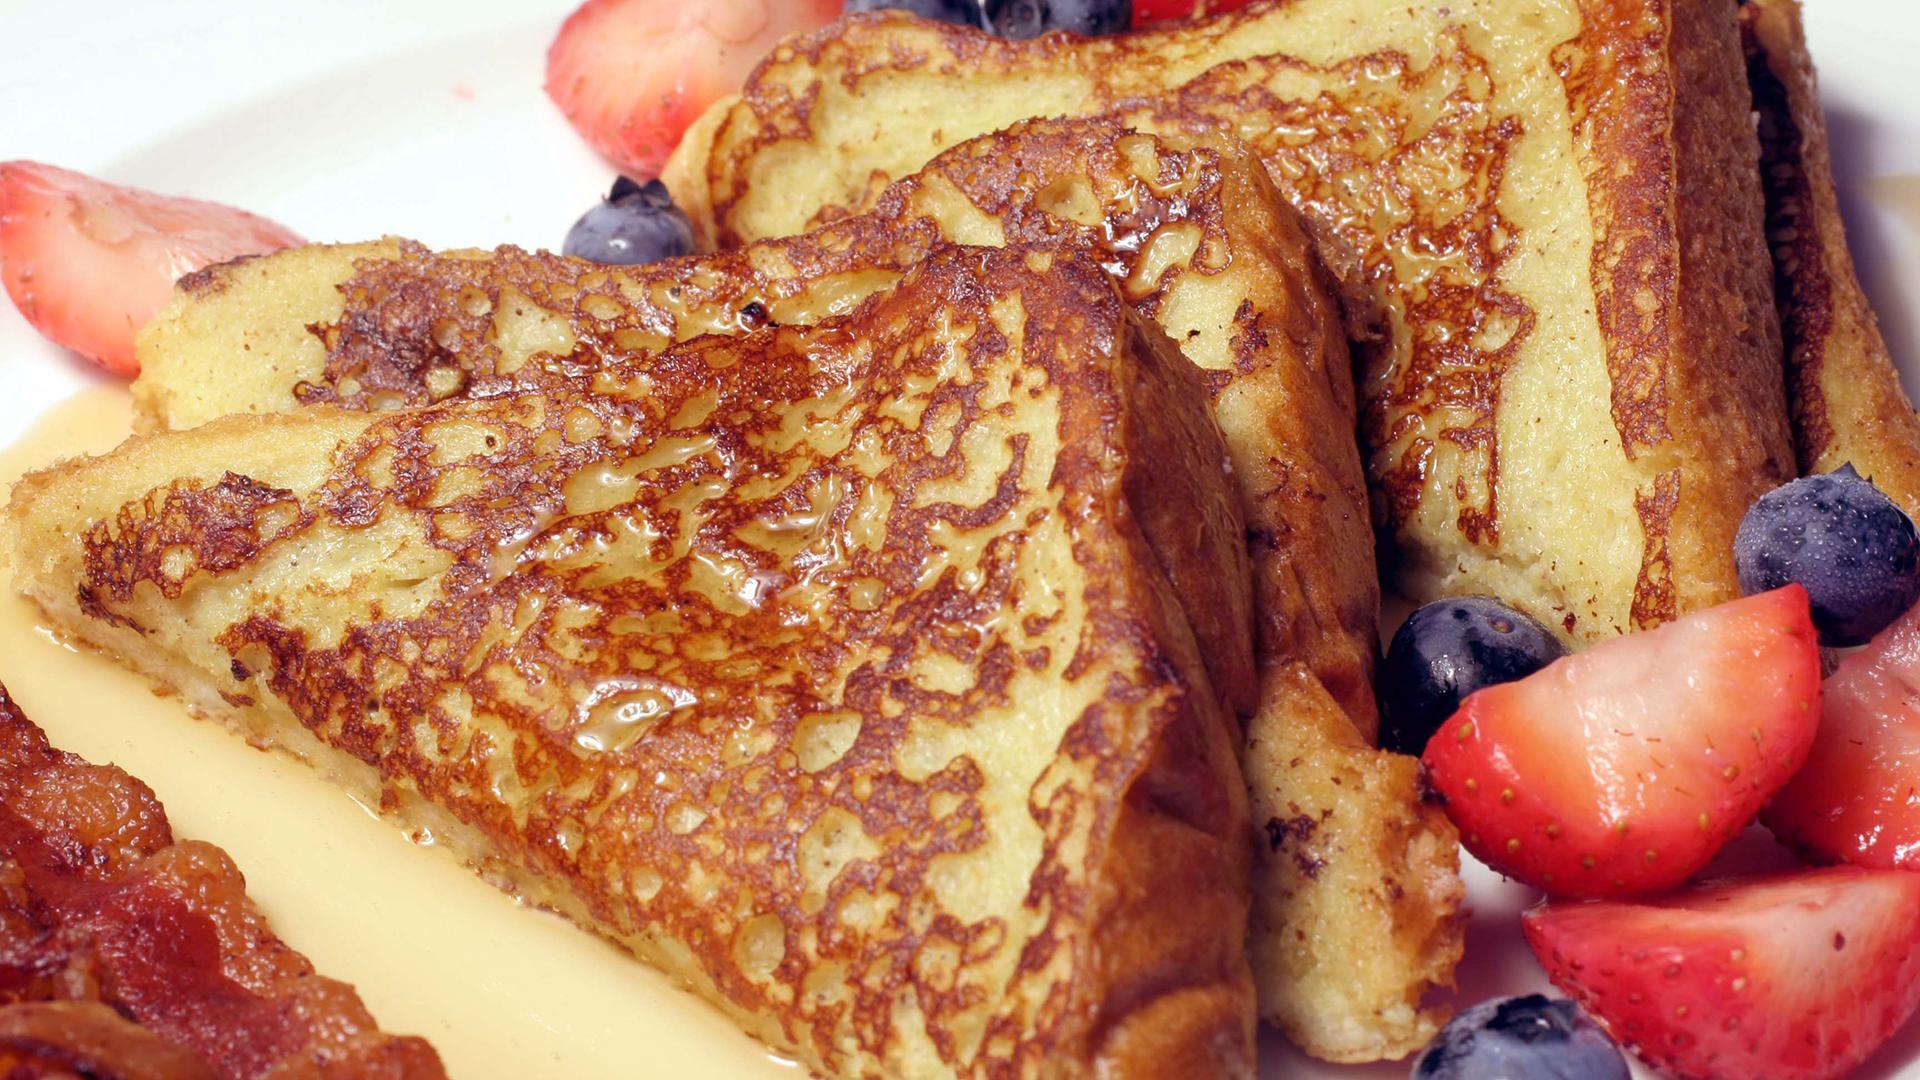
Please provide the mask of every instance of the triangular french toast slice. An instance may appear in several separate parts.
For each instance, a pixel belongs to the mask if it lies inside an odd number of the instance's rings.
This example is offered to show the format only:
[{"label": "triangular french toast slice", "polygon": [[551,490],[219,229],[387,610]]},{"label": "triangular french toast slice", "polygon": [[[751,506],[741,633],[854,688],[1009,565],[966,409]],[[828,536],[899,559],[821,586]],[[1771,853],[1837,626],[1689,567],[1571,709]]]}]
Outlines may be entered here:
[{"label": "triangular french toast slice", "polygon": [[[288,410],[307,403],[375,408],[534,386],[583,385],[605,364],[635,359],[689,334],[814,321],[887,284],[940,239],[1081,244],[1095,250],[1137,312],[1156,321],[1205,374],[1240,489],[1255,573],[1257,650],[1267,688],[1248,727],[1247,774],[1260,825],[1253,951],[1265,1015],[1317,1055],[1353,1060],[1403,1055],[1426,1042],[1444,1016],[1427,991],[1449,981],[1462,947],[1456,843],[1446,818],[1423,798],[1416,763],[1371,748],[1374,714],[1369,678],[1378,596],[1362,469],[1353,440],[1353,392],[1336,312],[1302,227],[1242,144],[1204,134],[1138,135],[1109,119],[1031,121],[960,145],[886,191],[870,211],[807,234],[645,267],[609,268],[512,250],[434,255],[400,242],[298,250],[210,269],[187,280],[173,305],[143,334],[137,395],[148,426],[189,426],[226,412]],[[1256,702],[1215,664],[1216,679],[1244,711]]]},{"label": "triangular french toast slice", "polygon": [[[176,300],[141,335],[142,373],[134,387],[143,429],[192,427],[221,415],[323,405],[378,409],[534,387],[587,386],[607,364],[635,360],[697,334],[812,323],[885,288],[939,243],[1069,245],[1094,250],[1137,312],[1158,324],[1205,375],[1259,548],[1277,548],[1290,570],[1263,574],[1258,591],[1287,590],[1262,623],[1263,655],[1283,655],[1309,665],[1370,738],[1375,724],[1371,687],[1378,595],[1362,473],[1353,440],[1354,392],[1338,311],[1302,226],[1241,145],[1207,136],[1140,136],[1109,119],[1030,122],[956,148],[894,187],[872,211],[813,232],[732,251],[635,267],[610,267],[519,249],[435,254],[403,241],[304,248],[209,268],[183,280]],[[1250,713],[1259,698],[1251,666],[1220,679],[1237,708]]]},{"label": "triangular french toast slice", "polygon": [[1162,30],[1089,39],[1058,35],[1016,42],[891,11],[852,16],[777,48],[754,72],[737,101],[719,103],[688,133],[666,175],[709,241],[724,246],[792,232],[856,211],[892,178],[910,174],[945,147],[1030,116],[1118,113],[1142,130],[1217,128],[1244,138],[1314,228],[1322,251],[1357,303],[1362,425],[1377,518],[1397,549],[1386,565],[1401,593],[1420,601],[1471,592],[1499,595],[1577,640],[1599,640],[1738,595],[1729,545],[1741,516],[1756,497],[1794,474],[1751,112],[1733,2],[1711,0],[1265,0],[1238,11]]},{"label": "triangular french toast slice", "polygon": [[15,488],[3,525],[16,583],[65,630],[122,658],[253,740],[303,756],[525,895],[615,939],[716,1003],[745,1029],[827,1076],[1250,1076],[1254,995],[1245,953],[1249,827],[1231,716],[1200,658],[1249,650],[1251,628],[1208,615],[1170,583],[1190,563],[1246,587],[1243,523],[1197,374],[1159,332],[1130,314],[1098,264],[1063,251],[938,248],[892,288],[816,326],[697,338],[582,387],[528,390],[382,414],[331,409],[229,418],[32,474]]},{"label": "triangular french toast slice", "polygon": [[1216,680],[1243,711],[1251,709],[1245,760],[1258,826],[1253,952],[1264,1015],[1316,1055],[1351,1061],[1401,1056],[1423,1045],[1446,1016],[1428,991],[1450,982],[1463,945],[1454,830],[1424,795],[1416,761],[1374,750],[1370,666],[1377,650],[1378,590],[1363,474],[1354,439],[1354,395],[1336,307],[1303,227],[1243,144],[1204,133],[1138,134],[1109,119],[1028,121],[955,147],[882,194],[869,211],[802,235],[645,267],[611,268],[511,249],[436,255],[404,242],[299,249],[209,269],[187,279],[173,305],[143,333],[136,395],[148,427],[187,427],[228,412],[292,410],[308,403],[378,408],[536,387],[587,385],[604,365],[633,361],[691,334],[813,322],[887,285],[938,241],[1071,244],[1093,249],[1136,311],[1158,323],[1205,376],[1249,529],[1263,694],[1215,663]]}]

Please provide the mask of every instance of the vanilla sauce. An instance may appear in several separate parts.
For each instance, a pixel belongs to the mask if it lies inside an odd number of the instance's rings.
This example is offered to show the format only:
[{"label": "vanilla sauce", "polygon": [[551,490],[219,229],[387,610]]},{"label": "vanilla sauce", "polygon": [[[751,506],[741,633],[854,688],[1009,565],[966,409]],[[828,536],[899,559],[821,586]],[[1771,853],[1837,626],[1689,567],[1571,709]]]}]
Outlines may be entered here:
[{"label": "vanilla sauce", "polygon": [[[385,1031],[423,1035],[434,1043],[453,1077],[472,1080],[538,1077],[724,1077],[742,1080],[792,1080],[805,1074],[735,1029],[721,1014],[615,947],[555,916],[526,908],[472,874],[422,835],[414,842],[298,761],[253,749],[215,723],[191,719],[178,699],[155,695],[147,682],[100,655],[65,645],[12,590],[10,573],[0,567],[0,680],[57,747],[122,767],[151,786],[165,804],[177,837],[208,840],[229,851],[247,878],[250,894],[283,938],[312,959],[322,974],[354,984]],[[124,388],[100,384],[48,410],[22,441],[0,454],[0,498],[18,475],[72,455],[112,449],[130,430],[131,402]]]}]

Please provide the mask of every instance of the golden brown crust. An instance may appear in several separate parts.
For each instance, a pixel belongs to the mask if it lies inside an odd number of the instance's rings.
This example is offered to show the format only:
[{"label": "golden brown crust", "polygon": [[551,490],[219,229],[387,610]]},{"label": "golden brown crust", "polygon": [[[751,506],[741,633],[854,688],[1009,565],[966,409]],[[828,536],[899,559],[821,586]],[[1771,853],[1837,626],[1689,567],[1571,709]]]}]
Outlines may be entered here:
[{"label": "golden brown crust", "polygon": [[217,847],[194,841],[174,842],[163,808],[148,787],[114,767],[98,766],[54,749],[0,687],[0,987],[0,1059],[14,1076],[58,1075],[61,1068],[91,1077],[176,1080],[357,1076],[375,1080],[427,1080],[445,1075],[435,1051],[421,1039],[382,1034],[351,987],[317,975],[308,961],[275,936],[247,897],[240,873]]},{"label": "golden brown crust", "polygon": [[[1171,1075],[1205,1059],[1219,1076],[1251,1074],[1253,994],[1244,952],[1248,827],[1229,714],[1212,686],[1193,627],[1228,625],[1161,569],[1178,558],[1232,567],[1241,525],[1197,373],[1127,310],[1099,266],[1059,250],[936,248],[894,288],[817,325],[697,338],[594,380],[375,416],[312,408],[296,416],[234,417],[23,481],[8,511],[19,583],[74,631],[176,681],[198,702],[269,742],[316,745],[378,768],[393,807],[424,797],[460,825],[453,842],[552,890],[535,894],[666,967],[758,1035],[831,1075]],[[1157,548],[1150,499],[1233,524],[1187,552]],[[167,544],[169,522],[199,518],[220,543]]]},{"label": "golden brown crust", "polygon": [[[648,353],[694,333],[811,322],[889,283],[942,238],[1092,246],[1136,310],[1155,319],[1203,369],[1233,456],[1260,575],[1260,654],[1305,658],[1369,738],[1375,725],[1370,685],[1378,596],[1362,469],[1351,444],[1354,389],[1330,284],[1301,225],[1241,146],[1210,135],[1138,136],[1111,120],[1034,121],[955,148],[877,198],[871,210],[813,233],[692,259],[618,270],[516,249],[436,255],[403,241],[340,251],[338,315],[313,323],[305,362],[287,363],[271,395],[247,390],[221,398],[198,389],[233,363],[234,342],[271,338],[265,323],[289,304],[251,300],[275,264],[291,267],[329,254],[313,248],[236,266],[227,292],[238,311],[184,297],[143,338],[143,375],[136,388],[151,427],[194,426],[215,411],[266,411],[305,403],[367,408],[496,395],[514,388],[581,384],[607,363]],[[1217,681],[1244,713],[1259,700],[1250,658],[1217,653],[1211,659]],[[211,341],[186,331],[211,321],[226,335]],[[1177,583],[1184,590],[1209,588],[1210,573]],[[187,363],[188,338],[211,359]]]},{"label": "golden brown crust", "polygon": [[[1190,692],[1183,715],[1153,734],[1148,757],[1114,779],[1126,795],[1108,827],[1105,861],[1088,874],[1095,891],[1084,933],[1100,936],[1074,1009],[1093,1018],[1089,1035],[1094,1077],[1253,1077],[1254,986],[1245,950],[1249,898],[1248,809],[1237,756],[1238,724],[1220,699]],[[1128,449],[1119,485],[1125,510],[1109,543],[1120,549],[1102,563],[1138,576],[1129,589],[1155,622],[1148,628],[1185,684],[1207,687],[1205,648],[1250,644],[1247,568],[1238,494],[1226,481],[1227,449],[1210,418],[1200,376],[1157,327],[1129,314],[1121,331],[1127,340],[1119,378],[1134,384],[1115,402],[1121,429],[1109,438]],[[1178,917],[1212,928],[1168,931],[1167,921]],[[1210,572],[1219,576],[1202,587],[1197,579]]]},{"label": "golden brown crust", "polygon": [[[568,385],[617,358],[623,338],[631,357],[689,332],[724,323],[753,303],[774,322],[813,322],[829,298],[884,284],[942,236],[1091,247],[1137,312],[1155,319],[1202,371],[1231,456],[1248,528],[1260,662],[1318,685],[1301,699],[1268,694],[1263,723],[1290,730],[1291,753],[1248,770],[1254,798],[1329,812],[1334,794],[1349,834],[1378,822],[1377,841],[1326,847],[1326,883],[1287,884],[1288,866],[1260,848],[1257,873],[1263,895],[1283,896],[1330,941],[1373,940],[1377,925],[1359,918],[1342,927],[1340,912],[1367,908],[1370,891],[1389,878],[1455,878],[1451,839],[1396,777],[1403,764],[1351,750],[1372,740],[1376,718],[1370,689],[1379,596],[1362,465],[1354,442],[1355,393],[1332,284],[1302,223],[1242,145],[1210,132],[1134,135],[1113,119],[1030,121],[956,147],[875,198],[873,207],[813,232],[691,260],[612,271],[506,249],[484,258],[418,252],[338,267],[346,300],[337,316],[316,324],[306,395],[317,400],[354,380],[342,403],[365,407],[362,355],[423,355],[381,386],[412,404],[434,398],[422,371],[459,366],[461,393],[491,395],[511,386]],[[1418,1009],[1421,994],[1446,977],[1433,960],[1458,955],[1457,889],[1406,888],[1409,903],[1439,901],[1430,917],[1451,936],[1451,946],[1409,948],[1398,984],[1383,952],[1364,993],[1340,987],[1331,969],[1263,978],[1270,1015],[1321,1020],[1286,1021],[1297,1038],[1337,1031],[1343,1042],[1307,1042],[1325,1057],[1394,1056],[1420,1045],[1442,1014]],[[165,327],[206,320],[201,305],[179,302],[151,334],[141,383],[161,389],[160,399],[205,400],[176,386],[214,379],[214,368],[194,374],[170,352],[182,339]],[[504,376],[497,312],[520,309],[566,333],[540,334],[556,351],[517,356]],[[249,298],[258,265],[244,268],[220,324],[246,333],[287,305]],[[1259,703],[1250,670],[1219,645],[1207,647],[1214,679],[1245,714]],[[1191,528],[1190,542],[1208,544],[1219,523],[1188,513],[1179,499],[1133,501],[1170,519],[1156,548],[1183,547],[1165,534]],[[1206,597],[1235,575],[1195,559],[1170,561],[1178,592]],[[1320,738],[1351,773],[1345,795],[1293,760],[1317,761]],[[1330,694],[1351,721],[1344,734],[1323,727],[1319,706]],[[1285,906],[1269,906],[1265,934],[1289,934]],[[234,410],[276,407],[250,398],[229,403]],[[310,256],[296,251],[263,260],[293,264]],[[1231,603],[1213,599],[1199,610],[1232,613]],[[173,413],[166,425],[199,418]]]},{"label": "golden brown crust", "polygon": [[[1470,590],[1501,594],[1579,639],[1599,639],[1733,594],[1727,539],[1751,497],[1786,475],[1781,395],[1760,359],[1777,347],[1767,303],[1745,96],[1729,6],[1710,0],[1593,0],[1565,6],[1320,1],[1260,4],[1190,26],[1093,41],[999,42],[894,16],[845,20],[776,51],[681,149],[672,176],[714,219],[703,226],[722,244],[834,218],[871,197],[876,179],[911,171],[943,145],[1032,112],[1082,114],[1117,108],[1132,122],[1155,128],[1222,126],[1251,143],[1286,196],[1308,214],[1324,255],[1351,295],[1363,370],[1362,413],[1378,516],[1399,547],[1393,566],[1401,589],[1417,599]],[[964,68],[968,109],[929,117]],[[1584,188],[1587,214],[1567,217],[1566,202]]]},{"label": "golden brown crust", "polygon": [[[1751,96],[1746,87],[1735,12],[1719,0],[1687,0],[1673,3],[1671,65],[1676,81],[1673,139],[1677,176],[1673,214],[1678,223],[1680,281],[1674,295],[1679,316],[1673,332],[1673,459],[1680,474],[1680,492],[1665,541],[1674,568],[1675,612],[1694,610],[1738,595],[1730,554],[1737,526],[1755,499],[1796,474],[1779,361],[1783,349],[1772,294]],[[1698,497],[1704,487],[1714,489],[1710,498]]]},{"label": "golden brown crust", "polygon": [[[1613,417],[1624,453],[1645,476],[1633,498],[1644,544],[1630,612],[1634,627],[1648,627],[1738,593],[1729,554],[1733,535],[1750,502],[1792,475],[1782,384],[1778,376],[1779,338],[1766,271],[1757,161],[1731,6],[1712,0],[1678,0],[1669,7],[1636,0],[1587,0],[1582,33],[1557,52],[1576,110],[1574,119],[1596,234],[1590,260],[1611,385]],[[1645,124],[1647,116],[1671,116],[1668,128]]]},{"label": "golden brown crust", "polygon": [[1920,516],[1920,426],[1855,272],[1838,204],[1817,82],[1796,0],[1746,0],[1740,11],[1749,78],[1757,110],[1775,287],[1786,344],[1787,380],[1800,470],[1809,473],[1830,472],[1850,462],[1912,515]]}]

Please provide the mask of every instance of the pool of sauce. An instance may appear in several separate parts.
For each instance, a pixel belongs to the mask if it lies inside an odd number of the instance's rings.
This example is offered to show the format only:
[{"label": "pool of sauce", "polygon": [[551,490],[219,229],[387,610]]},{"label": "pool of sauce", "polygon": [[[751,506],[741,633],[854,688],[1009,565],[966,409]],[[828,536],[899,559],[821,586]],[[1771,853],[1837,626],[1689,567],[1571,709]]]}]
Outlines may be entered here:
[{"label": "pool of sauce", "polygon": [[[0,680],[57,747],[124,768],[157,791],[179,836],[203,839],[225,847],[247,877],[250,893],[285,940],[310,956],[323,973],[354,984],[386,1031],[420,1034],[432,1041],[455,1078],[662,1076],[794,1080],[805,1074],[734,1029],[721,1015],[618,949],[554,916],[525,908],[476,877],[447,855],[414,842],[295,761],[252,749],[217,725],[190,718],[181,704],[99,655],[66,646],[12,590],[10,575],[0,566]],[[49,410],[21,442],[0,453],[0,501],[15,478],[65,457],[111,449],[130,432],[130,399],[120,386],[94,386]]]}]

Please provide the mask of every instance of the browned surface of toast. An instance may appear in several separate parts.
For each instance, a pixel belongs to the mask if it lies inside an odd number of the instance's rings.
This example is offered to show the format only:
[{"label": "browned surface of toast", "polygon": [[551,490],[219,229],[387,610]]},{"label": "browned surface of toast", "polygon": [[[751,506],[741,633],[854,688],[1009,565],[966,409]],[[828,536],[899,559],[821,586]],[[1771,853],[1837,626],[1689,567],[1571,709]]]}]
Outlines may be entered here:
[{"label": "browned surface of toast", "polygon": [[111,1080],[232,1080],[352,1077],[370,1080],[427,1080],[446,1076],[437,1055],[424,1040],[383,1034],[351,987],[317,974],[307,959],[277,938],[248,898],[240,872],[219,848],[198,841],[174,841],[163,807],[147,786],[112,766],[98,766],[53,748],[0,687],[0,1060],[10,1077],[81,1076]]},{"label": "browned surface of toast", "polygon": [[733,244],[843,215],[950,143],[1033,112],[1083,114],[1114,110],[1143,128],[1223,128],[1250,142],[1287,198],[1308,215],[1327,259],[1352,292],[1353,334],[1362,342],[1362,414],[1379,521],[1399,550],[1391,569],[1413,599],[1474,591],[1502,595],[1579,639],[1598,639],[1735,595],[1730,536],[1750,500],[1793,473],[1746,87],[1732,5],[1713,0],[1565,0],[1561,2],[1296,0],[1262,3],[1191,26],[1089,41],[1057,36],[1016,43],[895,15],[853,16],[779,49],[754,73],[738,102],[717,104],[682,144],[668,177],[714,243]]},{"label": "browned surface of toast", "polygon": [[1201,659],[1249,650],[1250,627],[1199,609],[1209,594],[1175,590],[1187,559],[1247,588],[1241,517],[1199,376],[1159,331],[1131,314],[1099,266],[1058,250],[941,248],[844,317],[684,343],[592,381],[379,415],[318,408],[164,433],[21,481],[6,514],[16,582],[61,625],[172,686],[252,738],[303,754],[536,901],[560,909],[673,973],[760,1037],[830,1076],[1250,1076],[1254,995],[1245,955],[1249,822],[1235,754],[1236,728]]},{"label": "browned surface of toast", "polygon": [[[1086,246],[1094,250],[1136,311],[1158,323],[1202,369],[1233,458],[1260,572],[1260,654],[1305,662],[1371,739],[1375,718],[1370,686],[1378,599],[1362,469],[1352,443],[1355,390],[1329,282],[1302,228],[1241,146],[1207,137],[1131,135],[1111,120],[1037,121],[957,147],[884,194],[871,211],[819,231],[707,256],[618,269],[517,249],[435,254],[404,241],[297,252],[210,268],[184,280],[180,299],[143,337],[144,373],[136,388],[146,428],[190,427],[221,414],[327,404],[377,409],[540,387],[587,386],[607,364],[635,360],[697,334],[812,323],[891,283],[935,244],[948,241]],[[291,305],[278,288],[293,263],[321,260],[333,272],[310,288],[338,292],[338,314],[297,327],[299,346],[258,346]],[[1258,700],[1252,665],[1237,665],[1218,679],[1242,713]],[[223,368],[277,365],[268,392],[221,379]],[[1210,577],[1180,587],[1211,589]]]},{"label": "browned surface of toast", "polygon": [[[1305,818],[1325,826],[1278,844],[1273,820],[1260,828],[1255,949],[1265,1015],[1318,1055],[1352,1060],[1401,1055],[1423,1044],[1445,1015],[1423,1002],[1430,987],[1447,984],[1462,947],[1455,835],[1439,809],[1421,802],[1416,762],[1372,749],[1374,714],[1370,685],[1378,595],[1362,468],[1353,442],[1354,394],[1337,312],[1305,231],[1242,145],[1207,134],[1131,135],[1112,120],[1034,121],[957,146],[879,196],[870,211],[804,235],[647,267],[611,269],[520,251],[438,255],[397,243],[293,252],[211,269],[191,280],[168,313],[145,334],[139,395],[152,427],[186,426],[227,411],[271,411],[331,401],[359,408],[591,383],[591,373],[699,332],[811,321],[890,281],[940,239],[1091,246],[1136,311],[1155,320],[1202,371],[1230,453],[1248,527],[1265,696],[1215,662],[1216,678],[1244,713],[1261,704],[1247,777],[1254,800],[1286,823]],[[258,387],[224,376],[241,356],[248,373],[273,366]],[[298,311],[290,340],[277,332]]]},{"label": "browned surface of toast", "polygon": [[1796,0],[1748,0],[1741,9],[1741,21],[1759,123],[1770,240],[1776,272],[1776,290],[1787,351],[1787,380],[1800,465],[1808,473],[1832,471],[1850,463],[1913,515],[1920,516],[1920,421],[1904,389],[1870,306],[1858,282],[1844,233],[1817,84]]},{"label": "browned surface of toast", "polygon": [[1418,761],[1368,747],[1303,669],[1269,668],[1265,706],[1248,725],[1244,755],[1258,844],[1251,951],[1264,1017],[1314,1056],[1353,1063],[1402,1056],[1420,1048],[1449,1013],[1424,999],[1433,986],[1452,986],[1454,968],[1463,955],[1463,893],[1456,833],[1430,798]]}]

